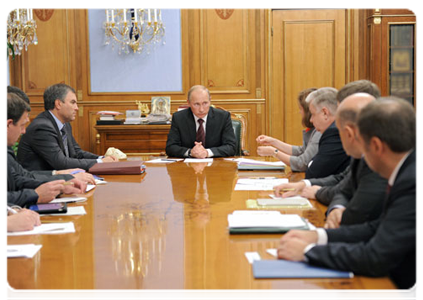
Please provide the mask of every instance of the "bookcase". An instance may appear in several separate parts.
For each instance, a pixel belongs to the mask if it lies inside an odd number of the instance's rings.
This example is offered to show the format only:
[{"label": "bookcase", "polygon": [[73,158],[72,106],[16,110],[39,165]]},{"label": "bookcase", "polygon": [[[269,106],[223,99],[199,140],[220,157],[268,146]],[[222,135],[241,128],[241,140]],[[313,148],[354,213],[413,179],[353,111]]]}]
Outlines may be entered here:
[{"label": "bookcase", "polygon": [[391,95],[400,97],[407,100],[415,106],[416,104],[416,45],[415,41],[416,31],[416,18],[413,12],[405,9],[374,9],[368,11],[367,24],[368,50],[369,52],[367,65],[370,79],[378,85],[381,89],[382,96],[386,96]]}]

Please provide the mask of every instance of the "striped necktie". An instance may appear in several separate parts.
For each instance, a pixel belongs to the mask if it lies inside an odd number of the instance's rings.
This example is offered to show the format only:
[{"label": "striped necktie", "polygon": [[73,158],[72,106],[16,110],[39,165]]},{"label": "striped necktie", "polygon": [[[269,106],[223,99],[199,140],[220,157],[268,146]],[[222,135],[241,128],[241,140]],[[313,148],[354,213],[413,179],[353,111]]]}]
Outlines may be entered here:
[{"label": "striped necktie", "polygon": [[64,149],[66,157],[69,157],[69,151],[68,147],[67,134],[65,130],[65,126],[63,126],[61,130],[63,145],[64,145]]},{"label": "striped necktie", "polygon": [[203,124],[204,120],[202,119],[198,119],[199,127],[197,131],[196,137],[196,141],[198,142],[202,142],[203,147],[205,147],[205,134]]}]

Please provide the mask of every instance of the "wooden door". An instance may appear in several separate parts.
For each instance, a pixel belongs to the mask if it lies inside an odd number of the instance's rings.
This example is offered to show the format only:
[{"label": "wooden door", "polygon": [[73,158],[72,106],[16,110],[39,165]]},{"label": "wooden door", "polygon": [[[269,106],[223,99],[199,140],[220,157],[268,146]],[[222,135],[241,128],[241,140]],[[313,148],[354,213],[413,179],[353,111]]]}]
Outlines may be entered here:
[{"label": "wooden door", "polygon": [[271,77],[270,83],[269,122],[269,134],[288,143],[302,145],[302,128],[297,99],[298,93],[305,88],[330,86],[340,89],[346,82],[346,73],[347,69],[346,58],[346,10],[273,10],[272,15],[272,48],[270,69]]}]

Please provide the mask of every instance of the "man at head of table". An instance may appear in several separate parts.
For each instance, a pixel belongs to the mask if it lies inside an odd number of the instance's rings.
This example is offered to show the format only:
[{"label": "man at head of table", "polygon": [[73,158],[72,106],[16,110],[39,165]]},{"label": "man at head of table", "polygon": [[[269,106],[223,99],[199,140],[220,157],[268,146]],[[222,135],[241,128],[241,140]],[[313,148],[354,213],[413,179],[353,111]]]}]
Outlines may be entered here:
[{"label": "man at head of table", "polygon": [[212,107],[210,93],[206,87],[199,85],[195,85],[188,91],[188,104],[189,108],[173,113],[171,128],[169,132],[166,147],[166,152],[169,157],[190,157],[194,158],[223,157],[234,156],[236,152],[236,140],[232,124],[230,113],[226,111]]}]

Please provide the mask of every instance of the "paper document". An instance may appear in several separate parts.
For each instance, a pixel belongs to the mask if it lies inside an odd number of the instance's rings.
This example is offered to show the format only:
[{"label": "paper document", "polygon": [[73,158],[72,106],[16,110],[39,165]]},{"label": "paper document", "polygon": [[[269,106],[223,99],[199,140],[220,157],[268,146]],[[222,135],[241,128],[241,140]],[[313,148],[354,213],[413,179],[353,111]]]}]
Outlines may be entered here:
[{"label": "paper document", "polygon": [[243,158],[239,158],[237,159],[233,159],[233,161],[239,162],[237,163],[241,165],[244,164],[251,164],[267,166],[286,166],[286,164],[281,161],[277,161],[273,162],[265,161],[250,159]]},{"label": "paper document", "polygon": [[96,187],[96,185],[88,184],[87,183],[87,187],[85,192],[88,192]]},{"label": "paper document", "polygon": [[245,190],[243,191],[250,190],[273,190],[274,186],[289,182],[290,181],[286,178],[262,177],[257,179],[253,178],[239,178],[235,186],[235,190]]},{"label": "paper document", "polygon": [[229,233],[282,233],[292,229],[308,229],[305,220],[296,214],[282,214],[278,211],[234,211],[233,213],[228,215]]},{"label": "paper document", "polygon": [[26,244],[23,244],[19,245],[7,245],[7,256],[8,258],[12,258],[21,257],[30,258],[34,257],[37,252],[41,249],[42,245]]},{"label": "paper document", "polygon": [[245,252],[245,255],[249,263],[252,264],[254,260],[259,260],[261,259],[259,254],[257,253],[259,252]]},{"label": "paper document", "polygon": [[62,213],[56,214],[58,213],[46,214],[43,215],[48,215],[55,216],[53,215],[60,216],[66,216],[81,215],[85,215],[86,213],[85,208],[82,206],[75,206],[77,207],[72,206],[68,206],[67,208],[67,212],[66,213]]},{"label": "paper document", "polygon": [[172,163],[184,160],[182,159],[169,159],[165,158],[167,159],[155,159],[147,161],[144,162],[146,163]]},{"label": "paper document", "polygon": [[299,206],[312,207],[312,206],[308,199],[300,196],[296,196],[284,198],[275,197],[273,194],[268,195],[274,199],[257,199],[257,204],[261,206]]},{"label": "paper document", "polygon": [[213,158],[198,159],[196,158],[187,158],[183,161],[186,163],[202,163],[206,162],[207,163],[211,163],[213,162]]},{"label": "paper document", "polygon": [[8,232],[8,236],[34,235],[41,234],[58,234],[69,233],[73,233],[75,232],[75,228],[73,222],[69,222],[67,223],[58,223],[42,224],[29,231],[15,232]]},{"label": "paper document", "polygon": [[107,181],[103,180],[95,179],[96,186],[97,185],[102,185],[107,184]]},{"label": "paper document", "polygon": [[50,203],[66,203],[79,202],[83,202],[87,200],[87,198],[85,197],[65,197],[61,198],[57,198],[51,201]]}]

